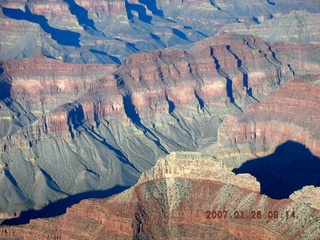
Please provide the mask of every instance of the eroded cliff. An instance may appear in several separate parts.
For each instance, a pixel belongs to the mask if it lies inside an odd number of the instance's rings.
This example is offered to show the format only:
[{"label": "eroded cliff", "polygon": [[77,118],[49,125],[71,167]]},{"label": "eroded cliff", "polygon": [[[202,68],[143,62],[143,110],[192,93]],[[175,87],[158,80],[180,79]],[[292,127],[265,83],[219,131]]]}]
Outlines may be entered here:
[{"label": "eroded cliff", "polygon": [[[207,37],[215,34],[224,26],[229,24],[240,23],[246,26],[253,25],[253,29],[259,24],[287,13],[294,10],[306,10],[312,13],[319,13],[319,7],[317,1],[294,2],[290,1],[274,1],[248,0],[241,2],[225,0],[219,1],[184,1],[176,0],[172,1],[156,0],[151,2],[143,0],[139,1],[135,0],[124,1],[116,0],[96,0],[92,1],[84,0],[52,0],[46,1],[34,0],[0,1],[0,59],[19,59],[33,56],[36,52],[41,51],[48,56],[68,62],[89,63],[114,63],[118,64],[135,52],[162,49],[183,44],[188,48],[188,44],[194,43]],[[292,36],[301,31],[292,27]],[[267,24],[278,24],[277,20]],[[290,38],[297,38],[295,35]]]},{"label": "eroded cliff", "polygon": [[[289,79],[293,76],[309,74],[319,74],[319,48],[318,44],[294,43],[267,43],[257,37],[222,33],[218,36],[209,38],[194,45],[189,51],[179,50],[154,51],[135,54],[126,59],[121,66],[85,65],[78,65],[45,58],[41,55],[31,59],[2,61],[2,75],[3,97],[1,101],[2,123],[9,128],[3,128],[3,137],[0,141],[1,151],[1,173],[3,186],[11,186],[14,191],[6,192],[7,187],[3,187],[1,211],[14,213],[29,208],[39,208],[65,195],[72,195],[92,190],[104,190],[113,188],[117,185],[129,186],[135,183],[142,172],[152,167],[158,158],[176,150],[183,149],[193,150],[209,148],[209,152],[220,158],[228,158],[233,156],[254,156],[245,149],[240,155],[236,147],[241,143],[239,136],[236,144],[232,144],[237,127],[228,131],[228,123],[235,118],[244,118],[264,103],[257,103],[272,93],[281,97],[286,96],[288,91],[298,91],[303,84],[293,84]],[[316,80],[305,85],[310,91],[300,91],[300,97],[316,101],[318,94]],[[312,132],[304,132],[302,137],[291,139],[302,142],[316,154]],[[271,148],[258,156],[271,153],[275,146],[282,143],[276,141],[272,138],[284,139],[280,130],[276,135],[269,131]],[[316,124],[316,103],[311,109],[305,108],[303,117],[310,117],[308,122]],[[31,191],[38,184],[55,193],[37,196]],[[255,141],[257,151],[252,154],[260,154],[260,134]],[[281,102],[272,105],[275,109],[286,108],[286,104]],[[233,167],[247,159],[232,162]],[[20,207],[13,201],[7,201],[8,196],[18,202]],[[248,146],[248,140],[244,139],[243,146]],[[248,128],[249,121],[244,123],[244,128]],[[37,178],[39,173],[46,181]],[[241,114],[226,119],[231,114]],[[285,123],[288,129],[294,125]],[[224,125],[217,131],[222,121]],[[280,86],[279,92],[273,92]],[[294,59],[292,48],[296,54]],[[271,97],[272,102],[277,98]],[[299,119],[293,124],[298,124]]]},{"label": "eroded cliff", "polygon": [[[275,200],[259,193],[259,183],[250,175],[236,175],[225,168],[222,163],[210,157],[195,152],[175,152],[159,160],[154,168],[143,174],[138,183],[124,192],[106,199],[98,200],[84,200],[80,203],[69,208],[64,215],[54,218],[32,220],[29,224],[14,227],[2,226],[0,232],[2,238],[21,239],[28,239],[35,236],[39,238],[58,239],[80,239],[84,238],[99,239],[174,239],[180,238],[189,239],[220,238],[243,239],[317,239],[320,232],[319,220],[320,216],[319,210],[310,206],[304,199],[309,198],[298,193],[290,199],[280,200]],[[319,193],[318,189],[313,188],[313,191]]]}]

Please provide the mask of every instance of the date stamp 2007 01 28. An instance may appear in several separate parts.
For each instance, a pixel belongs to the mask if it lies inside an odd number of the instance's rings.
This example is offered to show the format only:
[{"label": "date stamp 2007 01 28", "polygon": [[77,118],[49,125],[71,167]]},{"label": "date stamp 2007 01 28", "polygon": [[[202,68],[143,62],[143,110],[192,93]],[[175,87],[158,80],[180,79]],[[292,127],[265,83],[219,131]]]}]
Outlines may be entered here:
[{"label": "date stamp 2007 01 28", "polygon": [[214,210],[210,211],[206,211],[205,216],[208,219],[224,219],[228,218],[239,219],[278,219],[282,218],[287,219],[292,219],[297,218],[294,211],[264,211],[264,212],[259,210],[245,211],[232,211],[234,212],[223,210]]}]

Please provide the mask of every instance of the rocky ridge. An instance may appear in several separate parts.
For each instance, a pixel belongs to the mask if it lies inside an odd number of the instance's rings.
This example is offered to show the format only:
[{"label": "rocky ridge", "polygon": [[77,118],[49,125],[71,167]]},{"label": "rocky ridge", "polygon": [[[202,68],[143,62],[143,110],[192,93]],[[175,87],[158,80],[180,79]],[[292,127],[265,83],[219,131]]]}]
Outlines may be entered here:
[{"label": "rocky ridge", "polygon": [[52,111],[56,107],[73,101],[82,92],[88,89],[91,83],[95,80],[100,78],[108,73],[113,71],[115,67],[112,65],[106,66],[99,64],[78,65],[47,58],[40,53],[31,58],[20,60],[9,60],[1,62],[1,78],[0,82],[1,90],[1,116],[2,126],[7,126],[2,129],[0,136],[2,137],[12,135],[23,127],[31,124],[38,118]]},{"label": "rocky ridge", "polygon": [[230,24],[222,27],[221,31],[247,35],[256,35],[262,38],[268,42],[300,42],[319,43],[320,39],[320,30],[319,25],[320,17],[319,13],[310,14],[310,12],[303,10],[298,11],[293,11],[275,18],[265,21],[260,24],[252,25],[248,25],[244,23],[240,23]]},{"label": "rocky ridge", "polygon": [[264,99],[259,103],[249,106],[244,113],[228,117],[221,125],[218,131],[218,139],[216,156],[225,159],[230,158],[229,162],[233,164],[233,167],[239,167],[243,160],[270,154],[275,151],[276,147],[290,140],[302,143],[316,156],[320,156],[320,144],[319,140],[320,136],[319,122],[320,118],[320,94],[319,75],[304,75],[304,76],[291,78],[287,83],[280,87],[268,97]]},{"label": "rocky ridge", "polygon": [[[69,209],[67,214],[56,219],[30,221],[31,225],[14,228],[2,228],[3,238],[32,238],[35,234],[47,238],[90,238],[91,234],[105,240],[105,234],[111,238],[203,238],[240,238],[293,239],[316,239],[318,235],[318,188],[309,185],[319,186],[319,91],[319,5],[317,1],[279,0],[270,1],[254,0],[238,2],[231,0],[201,1],[89,0],[18,0],[20,1],[0,1],[0,80],[0,217],[4,219],[14,217],[26,209],[38,209],[53,202],[71,204],[80,199],[91,197],[105,197],[137,182],[141,173],[153,166],[158,158],[180,149],[197,150],[216,156],[212,159],[199,154],[185,153],[171,154],[149,172],[144,174],[136,186],[118,197],[96,201],[87,200]],[[227,209],[232,217],[243,208],[249,215],[260,210],[274,216],[276,211],[282,213],[281,219],[229,219],[223,222],[216,218],[213,224],[203,221],[204,208],[216,210]],[[67,229],[58,222],[75,222],[75,227]],[[208,169],[199,171],[200,164],[213,169],[214,179]],[[126,211],[116,201],[134,206]],[[274,200],[258,193],[265,193],[281,200]],[[237,167],[232,171],[245,174],[236,175],[226,170]],[[50,214],[57,214],[53,203]],[[117,63],[108,66],[95,63]],[[298,212],[298,219],[292,216],[292,212]],[[155,229],[152,224],[157,224],[161,228]],[[82,65],[64,62],[87,63]],[[106,202],[111,209],[104,209]],[[111,222],[104,216],[110,216]],[[172,49],[148,51],[167,48]]]},{"label": "rocky ridge", "polygon": [[[189,51],[181,50],[154,51],[135,54],[125,60],[121,66],[83,65],[68,64],[56,60],[34,59],[3,61],[3,86],[7,86],[6,97],[1,100],[4,124],[12,124],[10,117],[11,112],[25,112],[25,116],[33,116],[25,119],[18,115],[16,126],[9,135],[0,140],[1,152],[2,186],[12,186],[13,191],[9,193],[10,198],[20,203],[9,201],[4,187],[1,208],[3,212],[19,212],[22,209],[42,207],[52,200],[41,194],[35,199],[31,189],[38,184],[55,192],[50,195],[54,200],[59,196],[72,195],[86,191],[111,189],[117,185],[129,186],[135,183],[142,172],[152,167],[158,158],[178,149],[195,150],[199,148],[205,149],[217,141],[222,144],[220,152],[209,152],[218,157],[230,155],[234,151],[233,146],[223,139],[223,131],[218,128],[227,116],[245,111],[249,105],[260,101],[281,86],[285,87],[289,78],[295,75],[319,74],[318,65],[319,45],[302,43],[266,43],[259,37],[223,34],[207,39],[194,45]],[[54,74],[44,77],[36,71],[22,71],[26,74],[21,76],[22,70],[31,66],[41,71],[46,70]],[[71,70],[80,75],[72,81],[64,76]],[[30,88],[30,82],[36,86],[48,84],[47,92],[36,87]],[[317,89],[309,96],[317,98]],[[41,178],[24,178],[38,175],[43,177],[46,181]],[[43,104],[39,104],[39,93],[43,98]],[[298,138],[305,144],[306,138]],[[262,154],[270,154],[271,149]],[[295,48],[296,57],[292,57]]]},{"label": "rocky ridge", "polygon": [[224,183],[233,185],[250,190],[256,192],[260,192],[260,185],[255,178],[248,174],[242,174],[236,175],[230,171],[225,167],[223,163],[213,159],[212,157],[206,156],[200,153],[186,152],[173,152],[165,157],[159,159],[154,167],[146,172],[142,174],[137,184],[143,184],[148,182],[157,181],[164,179],[178,178],[185,179],[199,179],[204,180],[208,179],[214,181],[219,181]]},{"label": "rocky ridge", "polygon": [[[249,237],[253,239],[316,239],[320,230],[319,221],[320,215],[319,211],[303,201],[304,197],[299,193],[294,194],[292,199],[275,200],[258,193],[259,184],[252,176],[244,178],[240,175],[236,176],[225,168],[222,163],[198,153],[188,152],[175,152],[164,158],[160,159],[154,168],[143,175],[137,184],[124,192],[106,199],[96,200],[84,200],[80,203],[69,208],[64,215],[54,218],[32,220],[29,224],[12,227],[4,226],[0,228],[0,238],[27,239],[33,236],[40,238],[57,239],[80,239],[84,238],[105,239],[144,239],[148,238],[159,239],[175,239],[179,238],[192,239],[202,239],[214,236],[220,238],[241,239]],[[217,213],[221,212],[221,218],[211,212]],[[238,179],[242,179],[242,184],[238,185]],[[250,190],[245,186],[251,186]],[[180,169],[184,171],[174,171]],[[218,176],[226,175],[222,178]]]},{"label": "rocky ridge", "polygon": [[253,26],[280,16],[293,10],[305,9],[311,13],[319,13],[319,8],[316,1],[311,1],[300,3],[289,1],[273,2],[269,1],[253,0],[241,2],[225,0],[219,1],[170,1],[156,0],[152,2],[132,0],[127,1],[111,0],[106,1],[100,0],[91,1],[85,0],[52,0],[48,1],[32,0],[28,1],[21,0],[17,1],[0,1],[0,38],[1,42],[0,59],[19,59],[33,56],[38,50],[48,56],[68,62],[87,63],[114,63],[118,64],[135,52],[159,49],[181,45],[191,44],[217,33],[224,25],[238,23],[242,23]]}]

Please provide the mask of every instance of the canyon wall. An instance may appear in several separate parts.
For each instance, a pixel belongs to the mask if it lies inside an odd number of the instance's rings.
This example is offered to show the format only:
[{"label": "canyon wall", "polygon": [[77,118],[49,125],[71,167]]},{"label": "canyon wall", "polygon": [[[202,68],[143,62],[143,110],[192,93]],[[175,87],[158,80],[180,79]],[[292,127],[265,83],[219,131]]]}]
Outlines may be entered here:
[{"label": "canyon wall", "polygon": [[[20,59],[33,56],[39,51],[52,58],[60,59],[66,62],[89,63],[114,63],[118,64],[135,52],[162,49],[169,47],[185,45],[184,48],[188,48],[188,45],[215,34],[224,26],[240,23],[243,27],[231,27],[236,33],[245,30],[249,25],[251,30],[261,27],[257,24],[269,22],[261,28],[268,28],[275,25],[283,26],[275,19],[294,10],[305,10],[313,14],[319,13],[319,7],[316,1],[310,1],[302,3],[287,1],[276,2],[256,0],[249,0],[240,3],[228,0],[218,1],[169,1],[159,0],[150,2],[133,0],[128,1],[110,0],[106,1],[98,0],[91,1],[85,0],[54,0],[46,1],[32,0],[28,1],[20,0],[18,1],[0,1],[0,59]],[[311,29],[302,32],[297,21],[290,21],[290,39],[297,39],[304,42],[308,37],[307,31],[317,32]],[[305,37],[300,38],[301,33],[306,34]],[[319,19],[317,14],[313,18]],[[250,30],[247,34],[251,34]]]},{"label": "canyon wall", "polygon": [[[248,119],[256,116],[253,114],[246,116],[255,109],[259,109],[265,98],[271,94],[286,96],[288,91],[297,91],[302,99],[309,92],[306,102],[315,101],[309,111],[306,107],[303,117],[310,118],[307,122],[315,123],[317,113],[311,113],[311,109],[317,110],[317,80],[309,84],[305,75],[306,83],[291,84],[291,77],[305,74],[320,74],[317,68],[319,47],[317,44],[310,45],[305,43],[266,43],[259,37],[235,35],[235,34],[221,34],[196,44],[189,50],[152,51],[132,55],[120,65],[76,65],[46,58],[39,54],[35,59],[2,61],[2,84],[7,89],[1,103],[3,138],[0,141],[2,171],[0,174],[5,184],[0,186],[9,186],[16,190],[10,193],[11,198],[22,203],[17,211],[15,201],[7,202],[6,187],[3,188],[1,211],[18,214],[22,209],[40,208],[59,196],[72,195],[92,190],[103,190],[119,186],[132,186],[143,171],[152,167],[157,159],[173,151],[181,149],[196,150],[201,149],[220,158],[263,156],[270,153],[281,141],[277,142],[274,139],[282,139],[282,132],[272,133],[276,128],[270,128],[263,130],[266,134],[257,135],[253,153],[244,149],[240,156],[237,147],[242,141],[249,141],[252,134],[247,134],[247,140],[235,135],[242,134],[244,128],[248,133],[251,126],[245,124],[238,131],[231,123],[238,115],[226,119],[231,114],[239,114],[250,124]],[[316,154],[317,142],[313,142],[312,132],[301,131],[301,137],[295,136],[293,139],[307,145]],[[40,184],[51,193],[49,200],[46,194],[35,197],[32,191],[34,185]],[[228,167],[237,167],[247,159],[237,160],[227,164]],[[286,108],[286,103],[273,103],[274,107],[268,110]],[[299,91],[299,86],[308,87],[309,91]],[[284,128],[287,129],[294,125],[284,122]],[[264,135],[272,137],[266,139],[270,142],[263,144]],[[47,181],[40,183],[42,180],[36,177],[39,174]],[[291,57],[295,48],[296,58]],[[243,142],[243,146],[248,146],[248,142]],[[302,121],[294,121],[295,125]],[[285,139],[292,138],[289,134]]]},{"label": "canyon wall", "polygon": [[304,8],[300,8],[299,11],[293,11],[271,19],[269,21],[265,21],[260,24],[252,25],[249,26],[244,23],[237,23],[226,25],[222,27],[221,31],[247,35],[256,35],[262,38],[266,41],[271,42],[300,42],[319,43],[320,39],[320,30],[318,25],[320,16],[319,13],[310,13],[310,11],[302,10]]},{"label": "canyon wall", "polygon": [[250,175],[236,175],[228,170],[222,163],[210,157],[195,152],[175,152],[159,160],[154,168],[144,173],[137,184],[124,192],[106,199],[96,200],[84,200],[68,209],[64,215],[54,218],[32,220],[29,224],[12,227],[4,226],[0,228],[0,238],[25,239],[35,236],[39,238],[56,239],[80,239],[84,238],[105,239],[151,239],[175,239],[179,238],[192,239],[216,238],[243,239],[316,239],[319,235],[319,208],[308,203],[313,202],[312,191],[319,191],[311,187],[303,189],[306,194],[295,193],[291,199],[275,200],[259,193],[259,183]]},{"label": "canyon wall", "polygon": [[320,113],[320,94],[319,75],[306,75],[302,77],[294,77],[259,103],[249,106],[243,114],[228,117],[221,125],[218,132],[217,155],[221,158],[230,158],[230,162],[238,167],[242,162],[238,157],[240,154],[242,160],[266,155],[275,151],[276,147],[288,141],[295,141],[304,144],[315,156],[320,156],[319,127]]}]

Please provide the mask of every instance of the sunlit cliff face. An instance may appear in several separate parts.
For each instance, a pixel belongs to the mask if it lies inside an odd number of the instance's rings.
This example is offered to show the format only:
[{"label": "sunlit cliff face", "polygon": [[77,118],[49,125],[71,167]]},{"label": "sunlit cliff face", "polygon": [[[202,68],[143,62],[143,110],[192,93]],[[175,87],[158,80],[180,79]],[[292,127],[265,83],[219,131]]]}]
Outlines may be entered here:
[{"label": "sunlit cliff face", "polygon": [[13,236],[18,238],[32,236],[44,237],[50,233],[53,238],[80,238],[89,236],[95,238],[101,236],[108,239],[119,238],[141,238],[174,239],[181,236],[203,239],[204,237],[215,236],[233,238],[246,238],[254,236],[264,239],[285,239],[298,238],[315,239],[320,231],[314,228],[319,217],[319,206],[315,202],[315,194],[318,194],[318,189],[310,186],[292,194],[289,199],[276,200],[260,194],[260,184],[254,177],[248,174],[240,174],[236,175],[228,170],[220,160],[194,152],[186,152],[178,151],[160,159],[152,169],[144,173],[136,185],[121,193],[106,199],[94,200],[84,200],[68,209],[66,213],[54,218],[32,220],[29,224],[12,227],[2,226],[0,236],[5,237]]},{"label": "sunlit cliff face", "polygon": [[[67,238],[79,229],[79,238],[108,233],[115,237],[166,238],[203,238],[214,235],[218,238],[246,238],[247,234],[267,239],[307,238],[307,231],[316,236],[317,205],[312,195],[317,196],[319,181],[318,175],[319,141],[319,68],[319,6],[313,2],[257,1],[251,0],[241,4],[224,1],[103,1],[69,0],[41,1],[32,0],[0,3],[0,214],[5,219],[17,216],[24,210],[35,209],[24,213],[16,219],[8,220],[4,224],[28,223],[30,219],[56,216],[84,198],[104,198],[130,187],[135,186],[117,197],[99,201],[87,201],[68,209],[66,215],[46,221],[38,220],[20,228],[0,228],[5,239],[19,232],[29,239],[35,234],[52,233],[52,238]],[[293,217],[298,211],[303,218],[311,214],[314,218],[306,221],[303,230],[300,219]],[[280,229],[283,223],[275,217],[276,213],[290,219],[285,224],[287,230]],[[55,225],[58,220],[74,222],[76,227]],[[196,153],[172,153],[181,150],[203,152],[203,156]],[[266,215],[266,221],[251,219]],[[125,212],[122,203],[132,207]],[[154,227],[155,222],[161,226],[157,231]],[[75,215],[82,216],[79,224]],[[212,165],[212,159],[221,165]],[[291,195],[295,201],[287,200]],[[99,230],[87,232],[90,228]]]}]

